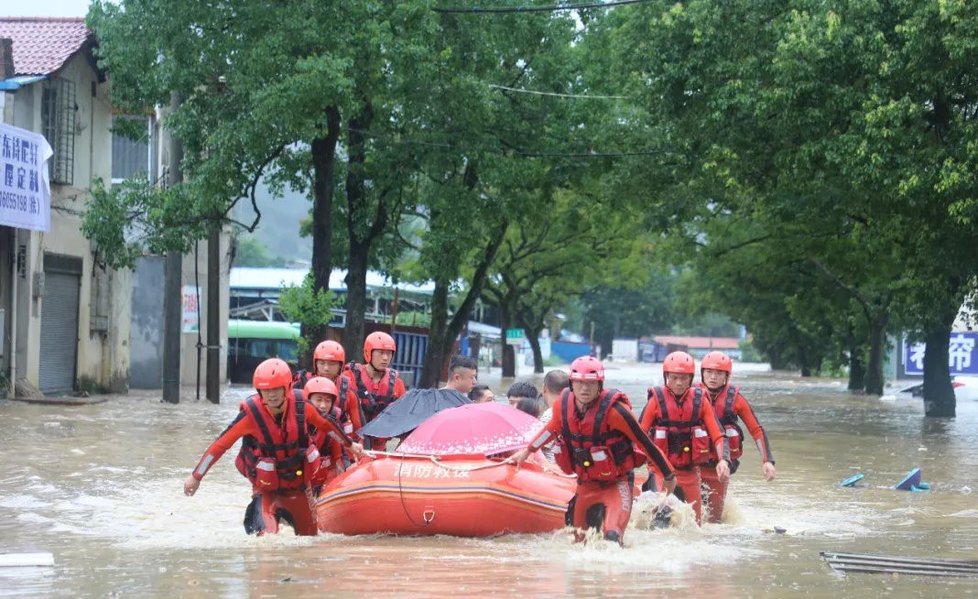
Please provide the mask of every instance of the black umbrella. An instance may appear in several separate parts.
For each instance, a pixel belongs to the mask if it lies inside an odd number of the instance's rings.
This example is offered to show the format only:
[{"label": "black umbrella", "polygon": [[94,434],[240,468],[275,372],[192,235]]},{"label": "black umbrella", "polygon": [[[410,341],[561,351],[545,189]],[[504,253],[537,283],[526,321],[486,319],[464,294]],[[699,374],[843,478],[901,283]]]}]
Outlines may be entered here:
[{"label": "black umbrella", "polygon": [[381,438],[391,438],[410,432],[432,415],[442,410],[471,403],[465,395],[452,389],[412,389],[386,407],[376,418],[364,426],[358,431],[360,435]]}]

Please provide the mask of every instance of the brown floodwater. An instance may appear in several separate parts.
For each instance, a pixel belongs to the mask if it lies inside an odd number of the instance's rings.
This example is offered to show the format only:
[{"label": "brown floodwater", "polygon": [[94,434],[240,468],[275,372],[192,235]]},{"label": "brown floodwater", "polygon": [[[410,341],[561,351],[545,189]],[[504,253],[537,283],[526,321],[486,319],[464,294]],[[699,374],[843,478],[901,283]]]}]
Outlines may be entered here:
[{"label": "brown floodwater", "polygon": [[[0,552],[52,552],[55,567],[0,568],[0,597],[492,597],[620,597],[673,592],[686,596],[733,597],[941,597],[978,596],[978,580],[869,574],[838,576],[820,559],[819,551],[846,551],[920,557],[978,558],[978,427],[978,401],[959,402],[956,420],[925,420],[920,400],[903,395],[891,401],[847,395],[843,383],[748,371],[735,377],[770,436],[779,474],[771,484],[762,480],[757,452],[746,454],[729,490],[727,523],[699,528],[686,524],[666,530],[648,530],[640,508],[621,548],[601,542],[575,546],[568,531],[487,539],[322,536],[302,539],[288,534],[264,538],[245,536],[241,520],[251,489],[233,467],[233,450],[214,467],[193,498],[182,495],[182,483],[205,448],[233,418],[247,388],[229,388],[219,406],[188,398],[176,406],[160,403],[158,393],[136,392],[90,406],[64,407],[0,401]],[[609,384],[627,391],[638,411],[644,403],[644,388],[660,377],[653,366],[610,366]],[[919,466],[933,490],[913,494],[889,489],[914,466]],[[838,482],[859,471],[865,475],[863,488],[841,488]],[[483,376],[500,395],[509,381]]]}]

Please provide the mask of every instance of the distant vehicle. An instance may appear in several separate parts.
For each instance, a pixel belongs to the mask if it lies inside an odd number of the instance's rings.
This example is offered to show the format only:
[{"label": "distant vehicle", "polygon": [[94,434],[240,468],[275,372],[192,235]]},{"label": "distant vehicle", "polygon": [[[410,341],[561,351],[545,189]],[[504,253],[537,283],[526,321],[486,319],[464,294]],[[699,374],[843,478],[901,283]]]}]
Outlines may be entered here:
[{"label": "distant vehicle", "polygon": [[295,369],[298,358],[298,342],[300,331],[298,324],[274,321],[233,320],[228,321],[228,377],[230,382],[250,384],[255,367],[265,359],[277,357],[289,363]]}]

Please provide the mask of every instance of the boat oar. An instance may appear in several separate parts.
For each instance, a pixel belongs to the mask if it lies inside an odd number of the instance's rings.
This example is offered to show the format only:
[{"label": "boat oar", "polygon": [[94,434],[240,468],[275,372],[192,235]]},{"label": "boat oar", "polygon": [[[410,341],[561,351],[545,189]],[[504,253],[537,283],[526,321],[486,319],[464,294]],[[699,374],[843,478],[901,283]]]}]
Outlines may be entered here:
[{"label": "boat oar", "polygon": [[978,576],[978,562],[965,560],[957,560],[934,558],[910,558],[864,554],[821,552],[822,556],[834,570],[848,572],[903,573],[921,575],[950,576]]}]

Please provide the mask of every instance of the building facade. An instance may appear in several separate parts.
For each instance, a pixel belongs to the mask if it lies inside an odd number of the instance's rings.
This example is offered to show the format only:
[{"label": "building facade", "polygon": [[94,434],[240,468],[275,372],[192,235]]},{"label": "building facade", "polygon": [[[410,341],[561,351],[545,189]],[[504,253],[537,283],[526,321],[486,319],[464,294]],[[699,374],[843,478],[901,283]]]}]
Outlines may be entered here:
[{"label": "building facade", "polygon": [[94,42],[82,19],[0,18],[0,36],[12,51],[12,73],[8,72],[0,85],[0,117],[5,124],[43,135],[55,153],[48,163],[51,186],[50,228],[47,232],[0,226],[0,309],[2,313],[3,349],[0,370],[17,382],[17,394],[36,390],[57,396],[79,390],[124,392],[127,387],[131,273],[100,268],[88,240],[80,233],[80,212],[90,196],[88,190],[94,179],[110,180],[112,156],[112,112],[107,81],[95,66],[92,50]]}]

